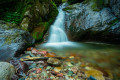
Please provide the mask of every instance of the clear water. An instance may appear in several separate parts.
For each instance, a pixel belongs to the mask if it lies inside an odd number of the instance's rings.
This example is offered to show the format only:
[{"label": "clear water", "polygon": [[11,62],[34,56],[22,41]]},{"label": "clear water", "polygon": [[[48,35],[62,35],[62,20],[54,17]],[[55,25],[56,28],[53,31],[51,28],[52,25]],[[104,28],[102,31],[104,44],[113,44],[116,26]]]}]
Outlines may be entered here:
[{"label": "clear water", "polygon": [[96,67],[100,68],[104,70],[110,70],[114,77],[114,79],[112,80],[119,80],[120,78],[120,45],[103,44],[99,43],[100,44],[96,43],[80,43],[70,42],[65,42],[67,43],[50,44],[45,45],[47,44],[38,45],[40,44],[36,45],[37,50],[38,49],[47,50],[47,51],[56,53],[57,55],[62,56],[70,56],[72,54],[79,56],[83,61],[88,62],[92,64]]}]

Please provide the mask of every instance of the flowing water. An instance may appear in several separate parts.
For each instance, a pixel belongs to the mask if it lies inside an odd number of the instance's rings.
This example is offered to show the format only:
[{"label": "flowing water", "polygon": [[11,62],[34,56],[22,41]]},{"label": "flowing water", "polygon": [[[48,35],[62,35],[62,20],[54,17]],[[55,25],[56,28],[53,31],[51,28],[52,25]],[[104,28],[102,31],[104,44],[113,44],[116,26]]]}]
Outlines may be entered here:
[{"label": "flowing water", "polygon": [[53,25],[51,25],[49,36],[48,42],[43,44],[36,44],[36,48],[39,49],[46,50],[50,52],[53,52],[60,56],[70,56],[72,54],[76,55],[83,59],[83,61],[89,62],[93,64],[96,67],[102,68],[104,70],[110,70],[114,76],[114,80],[116,80],[120,79],[120,61],[119,63],[120,59],[120,45],[115,45],[99,43],[100,44],[96,43],[81,43],[71,42],[69,41],[65,32],[64,26],[64,22],[65,14],[63,10],[62,12],[62,8],[66,7],[65,6],[65,4],[62,5],[58,8],[59,12],[58,16],[55,21]]},{"label": "flowing water", "polygon": [[51,25],[49,38],[48,43],[55,43],[64,42],[68,41],[68,39],[64,29],[64,19],[65,21],[64,17],[65,19],[65,14],[63,10],[62,10],[65,6],[67,4],[65,4],[61,5],[58,9],[59,13],[53,25]]}]

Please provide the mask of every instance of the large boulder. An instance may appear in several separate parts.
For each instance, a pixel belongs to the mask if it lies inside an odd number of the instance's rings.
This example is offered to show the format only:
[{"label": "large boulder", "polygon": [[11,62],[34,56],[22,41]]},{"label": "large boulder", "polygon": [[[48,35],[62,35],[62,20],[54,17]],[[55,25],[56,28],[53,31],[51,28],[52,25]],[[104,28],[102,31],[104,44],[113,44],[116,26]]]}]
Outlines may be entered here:
[{"label": "large boulder", "polygon": [[0,21],[0,60],[4,60],[9,59],[15,55],[15,53],[19,53],[21,52],[28,47],[33,45],[35,41],[31,36],[29,32],[21,30],[18,28],[15,27],[19,27],[17,25],[4,22],[5,21]]},{"label": "large boulder", "polygon": [[15,69],[13,65],[9,63],[5,62],[0,62],[0,80],[11,80],[14,75],[16,70]]},{"label": "large boulder", "polygon": [[79,41],[83,41],[87,40],[92,41],[111,42],[114,42],[119,43],[120,41],[120,20],[113,14],[112,13],[111,9],[109,8],[103,8],[103,9],[99,11],[95,11],[91,8],[92,4],[93,3],[84,4],[86,3],[79,3],[77,4],[71,5],[63,9],[65,12],[66,10],[66,21],[65,23],[67,31],[68,34],[70,39],[72,40]]}]

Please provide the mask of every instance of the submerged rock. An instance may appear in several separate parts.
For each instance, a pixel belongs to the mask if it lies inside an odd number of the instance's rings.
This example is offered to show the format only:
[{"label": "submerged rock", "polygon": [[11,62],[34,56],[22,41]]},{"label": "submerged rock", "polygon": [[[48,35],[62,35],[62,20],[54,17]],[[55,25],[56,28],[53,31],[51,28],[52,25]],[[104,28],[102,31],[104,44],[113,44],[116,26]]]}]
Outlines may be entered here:
[{"label": "submerged rock", "polygon": [[61,61],[59,59],[55,58],[49,58],[47,61],[48,63],[56,66],[61,65]]},{"label": "submerged rock", "polygon": [[[103,78],[103,73],[100,71],[95,69],[89,68],[88,68],[86,72],[85,70],[85,75],[86,73],[87,77],[93,78],[94,77],[96,80],[105,80],[104,76]],[[90,76],[94,76],[92,77]]]},{"label": "submerged rock", "polygon": [[0,62],[0,80],[11,80],[11,79],[14,75],[16,70],[15,69],[13,65],[9,63],[5,62]]}]

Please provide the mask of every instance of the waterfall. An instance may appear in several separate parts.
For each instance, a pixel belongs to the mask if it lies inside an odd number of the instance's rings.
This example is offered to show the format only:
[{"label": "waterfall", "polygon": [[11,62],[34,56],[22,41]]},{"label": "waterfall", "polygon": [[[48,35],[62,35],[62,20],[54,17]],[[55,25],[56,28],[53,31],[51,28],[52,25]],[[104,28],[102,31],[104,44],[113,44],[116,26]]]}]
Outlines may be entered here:
[{"label": "waterfall", "polygon": [[61,10],[65,7],[65,3],[61,5],[61,7],[60,5],[58,9],[59,13],[53,25],[51,25],[49,33],[48,43],[56,43],[63,42],[67,42],[68,40],[67,36],[65,32],[65,28],[64,21],[65,23],[64,19],[65,21],[64,17],[65,19],[65,14],[63,10]]},{"label": "waterfall", "polygon": [[62,9],[66,7],[67,3],[64,3],[58,7],[59,14],[58,15],[55,21],[50,27],[48,41],[47,43],[44,43],[40,45],[36,45],[36,48],[57,48],[55,49],[59,48],[58,49],[66,47],[75,47],[73,48],[77,47],[77,43],[69,41],[67,36],[65,32],[65,24],[64,26],[65,20],[65,13]]}]

